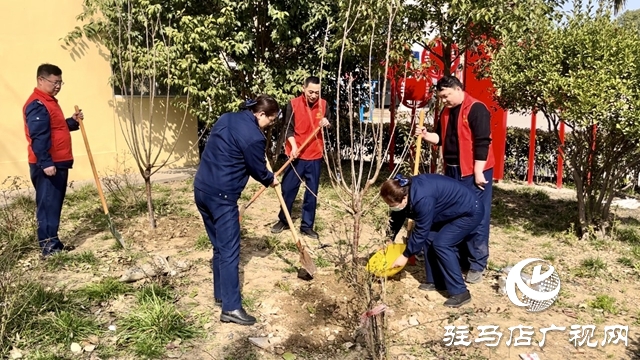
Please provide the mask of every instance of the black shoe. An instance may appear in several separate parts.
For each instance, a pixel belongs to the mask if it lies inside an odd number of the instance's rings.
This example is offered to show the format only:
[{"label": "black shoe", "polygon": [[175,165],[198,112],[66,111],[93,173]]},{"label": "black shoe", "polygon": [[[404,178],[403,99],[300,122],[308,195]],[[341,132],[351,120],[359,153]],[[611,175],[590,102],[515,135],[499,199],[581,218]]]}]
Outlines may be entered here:
[{"label": "black shoe", "polygon": [[469,270],[465,278],[465,281],[470,284],[477,284],[481,282],[483,277],[483,272],[481,271]]},{"label": "black shoe", "polygon": [[220,299],[215,299],[215,306],[220,307],[222,307],[222,300]]},{"label": "black shoe", "polygon": [[220,318],[221,322],[227,323],[231,322],[242,325],[250,326],[256,324],[256,318],[250,315],[242,308],[236,310],[230,311],[222,311]]},{"label": "black shoe", "polygon": [[72,245],[62,245],[62,249],[60,250],[67,252],[68,252],[72,251],[76,249],[76,247]]},{"label": "black shoe", "polygon": [[313,239],[319,239],[319,237],[318,233],[311,229],[300,229],[301,233],[306,236]]},{"label": "black shoe", "polygon": [[285,230],[288,230],[289,228],[288,224],[281,222],[283,221],[279,221],[271,228],[271,232],[275,234],[280,233]]},{"label": "black shoe", "polygon": [[419,290],[428,291],[438,291],[433,283],[421,283],[418,288]]},{"label": "black shoe", "polygon": [[459,294],[451,296],[445,301],[444,306],[450,307],[452,308],[456,308],[468,303],[471,301],[471,296],[469,291],[466,291],[466,292]]}]

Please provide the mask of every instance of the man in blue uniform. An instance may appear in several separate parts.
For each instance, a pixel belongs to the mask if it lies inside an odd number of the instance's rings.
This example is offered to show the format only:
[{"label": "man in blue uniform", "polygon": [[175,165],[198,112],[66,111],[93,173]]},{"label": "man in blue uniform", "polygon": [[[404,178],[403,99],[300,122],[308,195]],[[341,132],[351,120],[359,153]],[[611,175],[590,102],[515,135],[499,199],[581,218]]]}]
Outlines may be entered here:
[{"label": "man in blue uniform", "polygon": [[381,197],[392,209],[391,227],[394,239],[407,217],[415,220],[415,225],[409,237],[406,250],[394,262],[393,267],[405,266],[409,257],[419,253],[424,247],[430,266],[426,273],[431,272],[435,281],[433,285],[435,290],[446,291],[449,297],[443,304],[448,307],[458,307],[470,302],[471,296],[464,282],[458,260],[458,245],[481,223],[484,213],[484,209],[473,192],[458,181],[442,175],[432,174],[422,174],[408,179],[400,175],[383,183],[380,190]]},{"label": "man in blue uniform", "polygon": [[247,101],[244,111],[223,114],[213,126],[202,155],[201,162],[194,181],[194,191],[195,201],[204,222],[205,228],[213,247],[212,270],[215,303],[222,306],[221,322],[232,322],[243,325],[254,325],[256,318],[248,314],[242,307],[239,279],[240,237],[239,210],[237,202],[250,176],[265,186],[276,186],[278,182],[273,173],[267,169],[265,156],[266,140],[263,130],[277,118],[279,111],[278,103],[270,96],[262,95],[255,100]]}]

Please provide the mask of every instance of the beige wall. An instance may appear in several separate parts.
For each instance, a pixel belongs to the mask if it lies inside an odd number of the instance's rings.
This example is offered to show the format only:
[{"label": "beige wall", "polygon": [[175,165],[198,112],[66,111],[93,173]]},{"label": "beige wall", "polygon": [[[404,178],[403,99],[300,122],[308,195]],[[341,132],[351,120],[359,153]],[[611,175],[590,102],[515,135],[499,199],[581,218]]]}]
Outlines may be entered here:
[{"label": "beige wall", "polygon": [[[64,48],[61,39],[79,24],[75,18],[82,10],[82,0],[66,0],[53,3],[47,0],[3,1],[0,25],[0,183],[8,176],[28,176],[27,153],[22,111],[23,106],[36,84],[36,69],[41,63],[50,62],[62,68],[64,85],[57,97],[66,117],[71,115],[75,105],[80,106],[85,115],[85,127],[93,156],[99,173],[104,174],[106,170],[116,168],[115,157],[129,152],[120,126],[130,120],[129,111],[122,111],[124,99],[113,96],[113,91],[108,82],[111,72],[105,49],[86,40],[73,50]],[[177,137],[175,132],[183,120],[184,112],[170,106],[168,142],[163,148],[170,149],[177,140],[176,153],[171,166],[185,166],[194,165],[198,163],[197,124],[193,117],[187,117],[181,136]],[[80,181],[93,179],[91,170],[80,131],[72,133],[75,162],[74,168],[70,173],[70,180]],[[164,123],[164,110],[161,99],[156,99],[156,108],[162,108],[162,115],[154,118],[154,122]],[[148,108],[149,99],[142,100],[142,108]],[[141,102],[137,101],[134,107],[139,113]],[[143,121],[148,121],[148,116],[143,116]]]}]

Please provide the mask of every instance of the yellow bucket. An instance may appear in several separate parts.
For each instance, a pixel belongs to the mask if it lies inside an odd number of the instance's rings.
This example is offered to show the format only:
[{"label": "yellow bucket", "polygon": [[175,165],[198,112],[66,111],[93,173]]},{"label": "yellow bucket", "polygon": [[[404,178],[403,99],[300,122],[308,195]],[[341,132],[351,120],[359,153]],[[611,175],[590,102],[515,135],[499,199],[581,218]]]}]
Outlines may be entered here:
[{"label": "yellow bucket", "polygon": [[389,246],[376,252],[369,260],[366,267],[369,272],[378,277],[390,277],[400,272],[404,267],[391,268],[392,265],[397,258],[403,253],[406,248],[406,244],[390,244]]}]

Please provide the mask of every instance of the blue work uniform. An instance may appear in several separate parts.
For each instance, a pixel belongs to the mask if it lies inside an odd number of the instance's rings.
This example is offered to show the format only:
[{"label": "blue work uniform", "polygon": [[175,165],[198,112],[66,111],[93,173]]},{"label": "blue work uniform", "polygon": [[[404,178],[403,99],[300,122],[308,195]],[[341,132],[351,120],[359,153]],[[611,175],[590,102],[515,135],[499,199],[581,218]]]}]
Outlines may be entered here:
[{"label": "blue work uniform", "polygon": [[[58,161],[54,162],[50,152],[57,150],[58,144],[53,144],[51,140],[51,124],[50,115],[44,104],[38,100],[34,100],[25,106],[25,116],[27,128],[31,139],[31,148],[37,159],[36,163],[29,163],[31,181],[35,189],[36,197],[36,216],[38,223],[37,231],[39,243],[43,256],[48,256],[65,248],[58,235],[61,213],[66,193],[69,171],[73,166],[73,160]],[[79,129],[79,123],[71,117],[66,119],[67,126],[70,131],[75,131]],[[44,173],[44,169],[51,166],[57,167],[55,176],[49,176]]]},{"label": "blue work uniform", "polygon": [[446,289],[450,296],[461,294],[467,291],[462,275],[458,259],[458,246],[480,223],[484,215],[484,209],[479,203],[477,196],[469,189],[457,181],[446,176],[435,174],[422,174],[412,177],[410,186],[407,205],[402,211],[392,212],[391,219],[391,229],[394,239],[407,218],[413,219],[415,224],[407,243],[407,247],[403,254],[406,258],[417,254],[424,249],[426,253],[425,260],[425,266],[427,271],[435,280],[436,289]]},{"label": "blue work uniform", "polygon": [[222,300],[222,311],[232,311],[242,308],[239,282],[240,232],[239,214],[237,202],[250,176],[265,186],[272,185],[274,178],[273,173],[267,169],[265,155],[266,139],[258,124],[257,118],[248,109],[240,112],[223,114],[212,128],[201,158],[201,162],[194,181],[194,196],[197,207],[203,219],[206,230],[213,247],[213,257],[212,261],[214,298]]}]

